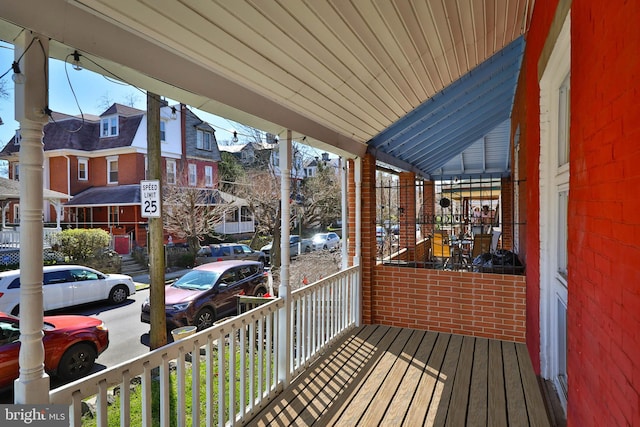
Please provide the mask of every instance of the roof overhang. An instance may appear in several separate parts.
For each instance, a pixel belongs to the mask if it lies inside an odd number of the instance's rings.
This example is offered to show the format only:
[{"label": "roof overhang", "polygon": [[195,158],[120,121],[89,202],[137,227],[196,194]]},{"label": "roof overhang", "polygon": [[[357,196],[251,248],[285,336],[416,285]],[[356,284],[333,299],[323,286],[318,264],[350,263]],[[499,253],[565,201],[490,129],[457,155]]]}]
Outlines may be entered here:
[{"label": "roof overhang", "polygon": [[453,2],[322,0],[287,2],[264,2],[211,0],[206,2],[147,2],[131,0],[0,0],[0,38],[12,43],[25,27],[50,39],[50,57],[64,60],[77,49],[83,56],[84,68],[105,74],[107,70],[121,80],[197,108],[284,137],[290,129],[295,140],[347,157],[362,156],[368,148],[381,160],[430,177],[508,118],[515,83],[510,72],[518,67],[523,43],[522,38],[513,44],[526,30],[532,0],[461,0]]}]

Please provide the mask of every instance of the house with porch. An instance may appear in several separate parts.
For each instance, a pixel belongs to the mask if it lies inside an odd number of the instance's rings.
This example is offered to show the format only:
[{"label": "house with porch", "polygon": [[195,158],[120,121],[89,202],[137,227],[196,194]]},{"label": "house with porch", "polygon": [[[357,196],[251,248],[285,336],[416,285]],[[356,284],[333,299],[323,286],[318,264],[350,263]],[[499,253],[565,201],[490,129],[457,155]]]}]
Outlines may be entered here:
[{"label": "house with porch", "polygon": [[[147,125],[145,111],[115,103],[99,116],[84,115],[80,117],[52,112],[50,123],[45,126],[43,139],[45,156],[44,168],[45,186],[55,191],[66,192],[74,197],[59,211],[45,203],[44,218],[48,222],[57,211],[62,217],[62,226],[77,228],[103,228],[114,236],[114,249],[120,253],[128,253],[133,246],[145,247],[147,243],[147,219],[142,217],[140,206],[140,181],[148,178]],[[203,188],[202,191],[214,193],[213,199],[218,198],[217,190],[219,154],[214,129],[183,104],[162,107],[160,117],[160,136],[164,184]],[[1,158],[9,161],[10,179],[19,180],[20,161],[19,154],[21,136],[19,130],[0,153]],[[254,226],[251,216],[243,215],[242,225],[238,214],[243,207],[235,202],[230,208],[224,229],[227,234],[246,232]],[[8,223],[18,223],[20,203],[13,203],[8,209]]]},{"label": "house with porch", "polygon": [[[157,412],[143,402],[141,425],[174,420],[195,424],[327,424],[550,425],[556,418],[548,417],[536,377],[549,385],[568,426],[640,425],[640,281],[638,231],[638,114],[637,104],[640,35],[634,22],[640,17],[639,2],[492,0],[481,2],[358,1],[286,3],[216,1],[203,5],[117,1],[0,1],[0,37],[16,44],[16,60],[27,77],[24,88],[16,90],[23,133],[21,161],[37,165],[42,121],[33,111],[46,104],[41,55],[63,58],[76,49],[101,61],[123,65],[125,77],[155,92],[195,105],[280,136],[280,166],[284,177],[291,171],[291,140],[302,140],[342,156],[343,219],[343,272],[292,292],[288,282],[287,227],[283,227],[282,280],[276,300],[118,367],[47,393],[48,379],[42,372],[40,313],[35,313],[22,331],[21,376],[15,386],[17,403],[57,403],[69,405],[71,422],[78,426],[82,398],[98,395],[99,425],[106,425],[108,388],[121,384],[120,402],[128,402],[130,377],[138,377],[147,403],[154,383],[161,389]],[[500,182],[491,206],[499,220],[501,246],[515,253],[524,267],[522,274],[437,268],[424,261],[442,222],[422,220],[419,236],[416,217],[438,217],[438,210],[460,206],[464,218],[464,191],[449,184],[483,179]],[[376,187],[376,169],[397,175],[398,185],[394,217],[399,218],[399,243],[387,260],[378,261],[376,237],[379,209]],[[30,270],[22,282],[26,302],[39,297],[42,275]],[[38,236],[41,225],[33,215],[25,217],[25,240]],[[42,202],[23,190],[20,204],[36,210]],[[131,406],[125,404],[117,416],[124,425],[130,420]],[[41,183],[37,168],[25,168],[30,182]],[[193,353],[205,353],[188,368],[183,359]],[[282,224],[289,224],[289,209],[282,209]],[[282,182],[283,201],[289,194],[288,180]],[[171,360],[178,360],[176,374],[168,373]],[[443,187],[462,195],[442,197]],[[35,19],[34,9],[53,19]],[[201,49],[184,50],[196,42]]]}]

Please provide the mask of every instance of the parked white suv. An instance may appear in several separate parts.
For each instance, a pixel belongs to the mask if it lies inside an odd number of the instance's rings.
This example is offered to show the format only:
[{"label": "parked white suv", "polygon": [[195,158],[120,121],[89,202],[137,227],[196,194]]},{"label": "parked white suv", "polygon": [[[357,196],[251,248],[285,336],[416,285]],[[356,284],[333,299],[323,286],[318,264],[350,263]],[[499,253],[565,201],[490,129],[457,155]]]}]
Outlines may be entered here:
[{"label": "parked white suv", "polygon": [[[114,305],[124,302],[131,295],[135,294],[135,285],[131,277],[123,274],[105,274],[88,267],[77,265],[56,265],[43,267],[43,293],[44,311],[53,310],[96,301],[107,300]],[[15,315],[19,314],[20,284],[20,270],[13,270],[0,273],[0,312],[10,313]]]}]

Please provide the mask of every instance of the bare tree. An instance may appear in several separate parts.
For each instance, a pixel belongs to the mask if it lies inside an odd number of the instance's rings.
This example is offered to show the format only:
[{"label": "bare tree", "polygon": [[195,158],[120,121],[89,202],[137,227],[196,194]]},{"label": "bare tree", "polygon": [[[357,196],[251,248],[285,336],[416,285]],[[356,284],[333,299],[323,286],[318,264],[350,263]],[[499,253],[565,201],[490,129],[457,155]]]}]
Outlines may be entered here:
[{"label": "bare tree", "polygon": [[102,111],[106,111],[114,102],[113,98],[111,96],[107,90],[100,98],[98,102],[97,107],[101,109]]},{"label": "bare tree", "polygon": [[190,252],[195,256],[200,247],[200,243],[205,236],[214,236],[216,226],[222,223],[224,216],[228,210],[232,208],[231,204],[222,200],[217,190],[211,188],[199,187],[192,187],[185,185],[184,179],[179,179],[176,185],[165,185],[163,204],[164,209],[163,220],[165,230],[179,239],[185,239],[188,243]]},{"label": "bare tree", "polygon": [[324,227],[328,226],[335,220],[341,217],[341,189],[339,181],[335,171],[332,166],[319,162],[316,175],[305,179],[301,186],[301,198],[300,202],[302,209],[296,210],[303,215],[299,220],[304,224],[313,226],[318,225]]},{"label": "bare tree", "polygon": [[6,99],[9,97],[10,93],[9,89],[7,84],[8,80],[0,80],[0,99]]},{"label": "bare tree", "polygon": [[128,94],[124,96],[125,102],[124,100],[124,105],[126,105],[130,107],[135,107],[135,106],[139,99],[139,96],[134,92],[129,92]]}]

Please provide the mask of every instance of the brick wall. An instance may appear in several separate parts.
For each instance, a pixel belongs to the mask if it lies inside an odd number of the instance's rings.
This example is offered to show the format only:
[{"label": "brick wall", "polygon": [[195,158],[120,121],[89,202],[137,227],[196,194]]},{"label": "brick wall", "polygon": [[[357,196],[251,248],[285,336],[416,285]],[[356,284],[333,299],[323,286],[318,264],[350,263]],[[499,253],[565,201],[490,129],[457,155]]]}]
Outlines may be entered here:
[{"label": "brick wall", "polygon": [[362,228],[361,235],[361,260],[362,282],[362,315],[363,323],[368,324],[372,324],[372,314],[373,300],[372,285],[374,277],[374,267],[376,263],[376,238],[375,234],[376,218],[375,163],[375,159],[372,155],[368,154],[362,158],[362,205],[361,224]]},{"label": "brick wall", "polygon": [[609,3],[592,0],[573,2],[571,13],[572,28],[571,77],[571,127],[568,271],[569,299],[568,311],[569,335],[568,370],[569,386],[568,423],[575,426],[604,425],[640,425],[640,168],[638,164],[640,157],[640,109],[638,103],[640,64],[638,60],[640,2],[634,1]]},{"label": "brick wall", "polygon": [[372,323],[504,340],[519,342],[525,342],[525,278],[521,276],[447,271],[379,265],[375,267],[374,282],[372,288]]}]

